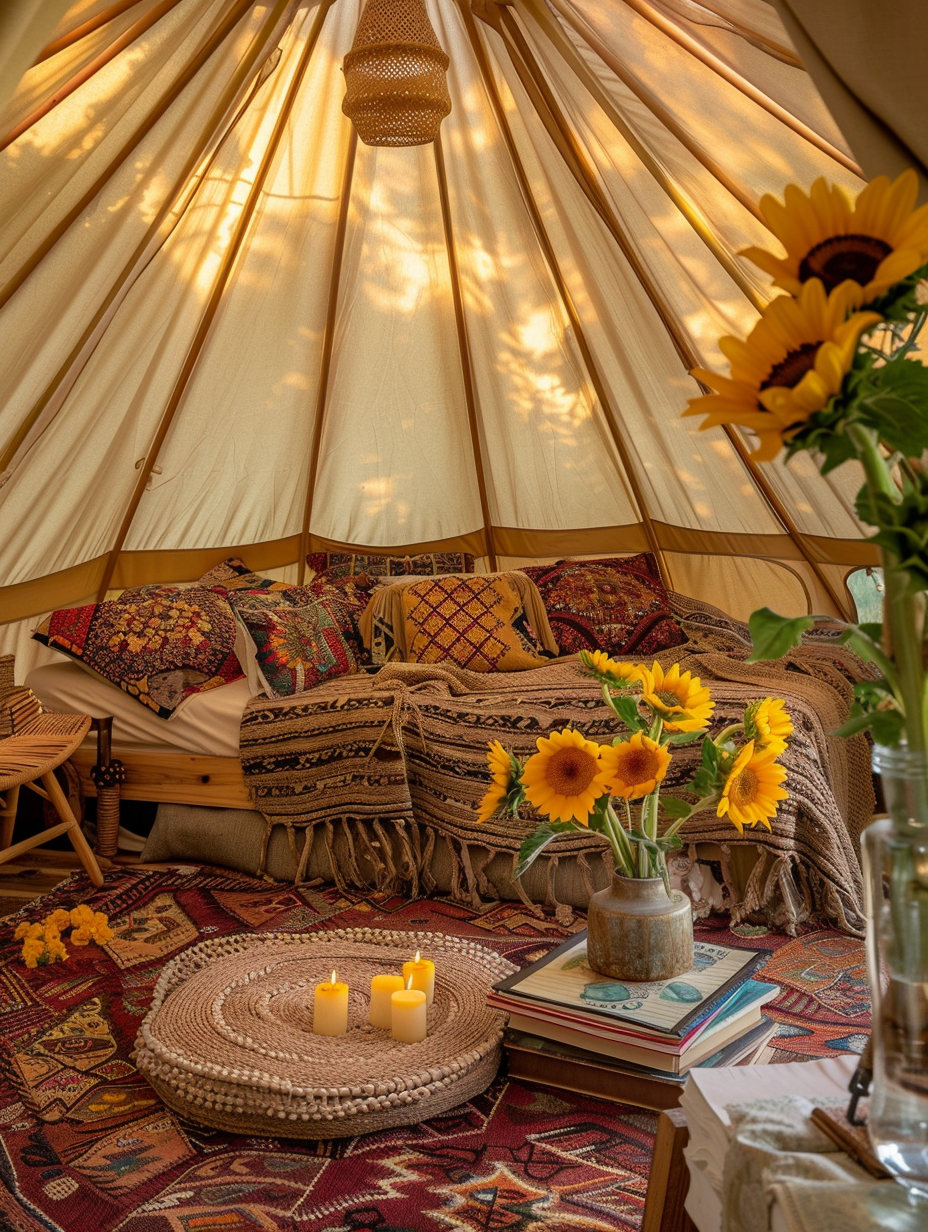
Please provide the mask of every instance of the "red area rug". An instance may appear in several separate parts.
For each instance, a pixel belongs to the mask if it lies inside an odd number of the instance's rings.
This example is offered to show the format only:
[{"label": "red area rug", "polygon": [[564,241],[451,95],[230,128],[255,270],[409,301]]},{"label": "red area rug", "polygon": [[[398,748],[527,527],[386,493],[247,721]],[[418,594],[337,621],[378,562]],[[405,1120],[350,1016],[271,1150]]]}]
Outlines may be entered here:
[{"label": "red area rug", "polygon": [[[184,948],[208,936],[255,930],[296,931],[357,926],[443,931],[477,939],[520,964],[536,959],[570,932],[550,915],[537,919],[517,904],[499,904],[480,914],[449,902],[340,894],[333,888],[296,888],[180,867],[169,872],[110,872],[104,888],[95,893],[81,874],[28,908],[30,920],[83,900],[108,913],[117,936],[105,949],[69,947],[69,961],[27,971],[12,938],[15,922],[0,925],[0,1226],[1,1232],[285,1232],[486,1232],[490,1229],[602,1232],[640,1227],[656,1117],[646,1111],[498,1079],[487,1092],[451,1113],[414,1127],[322,1144],[237,1136],[199,1128],[166,1110],[130,1062],[134,1040],[163,964]],[[859,1049],[869,1025],[862,942],[820,929],[793,939],[746,927],[733,934],[721,919],[700,927],[700,934],[726,944],[775,950],[763,974],[784,988],[769,1010],[781,1025],[777,1045],[783,1061]]]}]

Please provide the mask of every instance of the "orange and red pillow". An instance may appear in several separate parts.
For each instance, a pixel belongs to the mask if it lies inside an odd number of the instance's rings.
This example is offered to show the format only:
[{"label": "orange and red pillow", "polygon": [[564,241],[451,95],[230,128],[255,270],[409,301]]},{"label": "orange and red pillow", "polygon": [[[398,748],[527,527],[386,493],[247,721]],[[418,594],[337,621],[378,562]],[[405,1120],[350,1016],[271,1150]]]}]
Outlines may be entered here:
[{"label": "orange and red pillow", "polygon": [[525,567],[521,570],[535,582],[541,595],[552,631],[562,654],[572,654],[582,650],[601,650],[611,655],[648,657],[658,651],[682,644],[686,638],[670,609],[667,592],[662,583],[653,554],[643,553],[635,556],[585,560],[561,560],[554,564]]}]

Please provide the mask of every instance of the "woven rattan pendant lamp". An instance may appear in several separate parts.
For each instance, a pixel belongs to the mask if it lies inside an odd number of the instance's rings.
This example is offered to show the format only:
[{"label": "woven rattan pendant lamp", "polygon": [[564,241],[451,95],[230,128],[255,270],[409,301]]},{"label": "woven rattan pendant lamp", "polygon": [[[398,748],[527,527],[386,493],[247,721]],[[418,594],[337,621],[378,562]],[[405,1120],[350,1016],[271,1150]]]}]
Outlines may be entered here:
[{"label": "woven rattan pendant lamp", "polygon": [[373,146],[410,146],[430,143],[437,136],[441,121],[452,109],[446,78],[449,58],[441,47],[425,11],[424,0],[367,0],[351,49],[344,62],[347,91],[341,109],[352,120],[363,143]]}]

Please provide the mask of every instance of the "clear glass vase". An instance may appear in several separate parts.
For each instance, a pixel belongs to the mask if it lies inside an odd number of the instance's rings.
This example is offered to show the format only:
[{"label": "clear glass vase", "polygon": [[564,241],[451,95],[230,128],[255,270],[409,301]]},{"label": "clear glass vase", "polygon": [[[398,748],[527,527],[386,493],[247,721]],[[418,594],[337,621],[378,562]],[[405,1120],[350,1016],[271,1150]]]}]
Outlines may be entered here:
[{"label": "clear glass vase", "polygon": [[863,836],[865,902],[867,915],[867,958],[873,1002],[873,1073],[868,1124],[872,1145],[883,1166],[914,1193],[928,1198],[928,763],[923,755],[912,754],[907,748],[874,747],[873,766],[881,777],[888,818],[868,826]]}]

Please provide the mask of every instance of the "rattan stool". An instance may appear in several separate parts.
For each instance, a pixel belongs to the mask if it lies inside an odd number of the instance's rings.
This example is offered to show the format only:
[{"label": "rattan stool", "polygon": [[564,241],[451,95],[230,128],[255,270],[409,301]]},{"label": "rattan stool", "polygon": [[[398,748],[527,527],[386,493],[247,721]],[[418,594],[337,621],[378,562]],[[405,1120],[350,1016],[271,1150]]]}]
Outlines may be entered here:
[{"label": "rattan stool", "polygon": [[[5,699],[13,734],[0,740],[0,811],[0,863],[7,862],[61,834],[67,834],[94,886],[103,885],[103,875],[53,771],[68,759],[82,742],[91,726],[90,715],[44,713],[39,701],[29,688],[16,688],[7,693]],[[19,787],[27,785],[52,804],[61,819],[60,823],[14,845],[10,846],[17,807]]]}]

